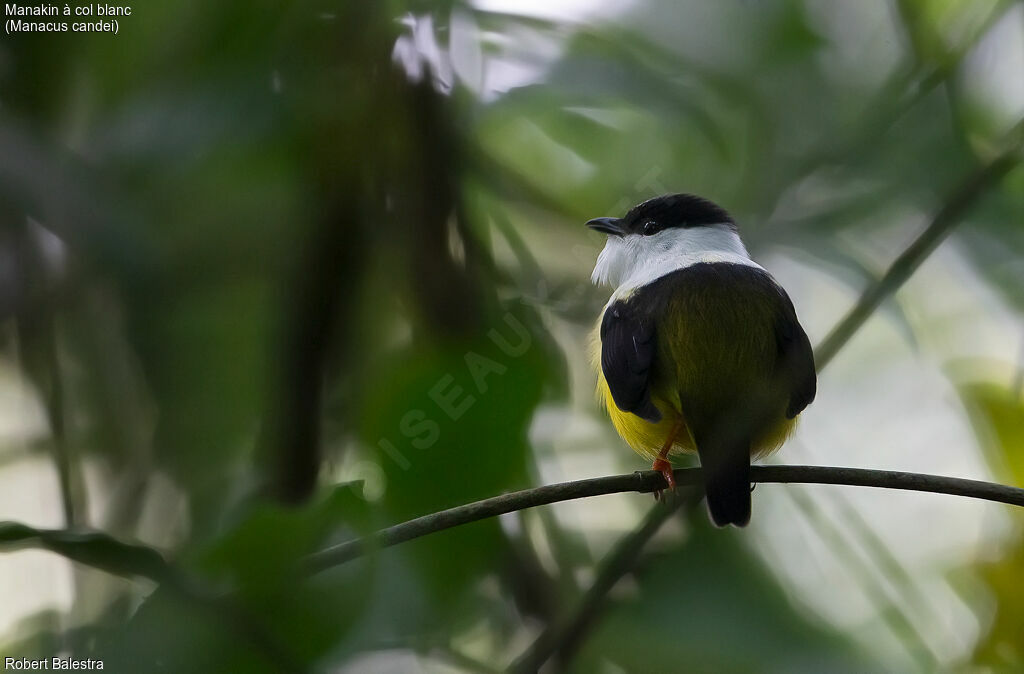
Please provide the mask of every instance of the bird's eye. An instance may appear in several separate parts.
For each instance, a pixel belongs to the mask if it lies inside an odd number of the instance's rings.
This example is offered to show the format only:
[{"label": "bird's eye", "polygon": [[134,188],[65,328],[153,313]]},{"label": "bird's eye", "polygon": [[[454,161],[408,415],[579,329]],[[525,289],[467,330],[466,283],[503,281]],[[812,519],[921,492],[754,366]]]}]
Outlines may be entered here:
[{"label": "bird's eye", "polygon": [[650,220],[645,223],[642,230],[644,235],[650,235],[654,234],[659,231],[660,228],[657,222]]}]

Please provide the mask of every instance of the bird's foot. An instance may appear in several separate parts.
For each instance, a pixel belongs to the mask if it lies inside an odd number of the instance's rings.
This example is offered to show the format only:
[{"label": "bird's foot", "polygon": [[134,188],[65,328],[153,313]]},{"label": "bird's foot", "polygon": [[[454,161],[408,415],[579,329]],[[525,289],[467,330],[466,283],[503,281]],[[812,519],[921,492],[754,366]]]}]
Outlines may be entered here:
[{"label": "bird's foot", "polygon": [[[672,466],[666,459],[658,458],[653,462],[652,469],[660,472],[664,477],[670,489],[675,490],[677,486],[674,476]],[[662,490],[659,489],[654,492],[656,500],[661,500],[663,496]]]}]

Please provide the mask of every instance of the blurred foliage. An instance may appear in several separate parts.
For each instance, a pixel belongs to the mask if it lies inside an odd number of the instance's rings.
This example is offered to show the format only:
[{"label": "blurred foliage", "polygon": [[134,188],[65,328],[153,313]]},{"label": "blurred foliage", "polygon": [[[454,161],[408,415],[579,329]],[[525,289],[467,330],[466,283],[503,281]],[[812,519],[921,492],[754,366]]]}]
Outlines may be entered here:
[{"label": "blurred foliage", "polygon": [[[970,59],[999,26],[1020,17],[1019,2],[959,0],[835,3],[798,0],[624,3],[611,18],[593,22],[538,18],[457,1],[252,3],[182,0],[137,6],[116,35],[6,34],[0,44],[0,311],[7,327],[2,352],[38,394],[50,432],[41,444],[60,477],[63,519],[158,547],[182,574],[182,582],[104,585],[97,572],[76,573],[70,610],[28,615],[0,641],[0,652],[25,657],[102,657],[113,671],[358,671],[375,653],[415,653],[423,666],[498,671],[578,596],[577,578],[592,575],[596,563],[580,536],[551,517],[538,536],[528,517],[483,521],[366,557],[310,579],[297,574],[304,555],[385,525],[539,482],[543,457],[534,434],[537,415],[591,399],[569,385],[584,336],[605,298],[585,282],[596,246],[579,225],[661,192],[683,190],[709,196],[733,211],[752,250],[793,251],[857,291],[889,262],[850,244],[887,230],[907,241],[957,182],[1002,148],[1017,111],[978,87]],[[713,531],[698,516],[643,560],[631,597],[616,592],[570,668],[580,671],[880,671],[883,657],[800,607],[740,535]],[[1024,171],[1017,169],[973,210],[955,240],[977,273],[1019,310],[1024,310]],[[1022,556],[1019,543],[983,570],[998,608],[974,653],[977,665],[1019,668],[1024,600],[1017,585]],[[966,386],[963,392],[999,474],[1024,485],[1020,393]],[[143,549],[112,542],[50,532],[47,547],[93,567],[130,575],[154,563]],[[45,534],[5,524],[0,542],[8,547]]]},{"label": "blurred foliage", "polygon": [[970,413],[992,469],[1006,484],[1024,485],[1024,399],[1020,390],[991,382],[971,382],[961,386],[961,395]]},{"label": "blurred foliage", "polygon": [[[682,545],[653,555],[637,573],[640,592],[619,604],[602,622],[578,660],[578,672],[595,671],[605,657],[627,671],[661,671],[669,662],[693,672],[780,672],[803,671],[855,672],[869,671],[877,664],[857,654],[850,644],[834,633],[810,622],[791,606],[786,595],[757,558],[747,554],[737,535],[730,532],[724,535],[707,523],[703,511],[690,516],[693,532]],[[691,582],[697,576],[702,582]]]},{"label": "blurred foliage", "polygon": [[[1024,629],[1024,590],[1019,581],[1024,571],[1024,531],[1018,526],[1015,532],[1015,540],[1003,551],[998,559],[982,561],[978,565],[983,579],[998,602],[986,637],[977,644],[973,659],[1000,671],[1014,671],[1024,668],[1024,646],[1020,637]],[[996,475],[1002,476],[1008,484],[1024,485],[1024,399],[1020,391],[990,382],[966,385],[961,388],[961,394],[971,414],[987,457]]]}]

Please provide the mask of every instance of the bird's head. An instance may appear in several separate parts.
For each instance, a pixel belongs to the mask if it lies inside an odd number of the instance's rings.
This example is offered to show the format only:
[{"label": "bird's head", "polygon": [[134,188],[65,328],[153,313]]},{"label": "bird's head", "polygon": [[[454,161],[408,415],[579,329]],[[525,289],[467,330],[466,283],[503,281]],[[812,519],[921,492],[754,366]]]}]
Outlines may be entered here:
[{"label": "bird's head", "polygon": [[648,277],[662,269],[669,270],[719,256],[738,256],[749,259],[732,218],[724,209],[709,200],[691,194],[671,194],[653,198],[636,205],[621,218],[603,217],[590,220],[585,225],[608,235],[606,244],[597,261],[592,277],[593,282],[619,286],[639,277]]}]

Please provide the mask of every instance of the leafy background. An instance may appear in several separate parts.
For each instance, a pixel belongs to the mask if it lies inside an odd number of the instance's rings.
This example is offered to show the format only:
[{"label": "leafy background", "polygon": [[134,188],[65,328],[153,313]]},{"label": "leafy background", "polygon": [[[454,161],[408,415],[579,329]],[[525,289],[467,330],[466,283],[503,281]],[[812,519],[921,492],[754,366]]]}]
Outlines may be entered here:
[{"label": "leafy background", "polygon": [[[7,524],[0,531],[0,655],[33,658],[65,653],[101,659],[115,671],[501,671],[574,609],[617,540],[633,529],[651,506],[649,495],[608,496],[517,513],[451,530],[300,580],[293,571],[305,554],[385,525],[512,489],[643,468],[596,408],[584,343],[608,292],[586,281],[602,241],[580,225],[667,190],[704,194],[732,210],[754,255],[785,284],[816,344],[950,198],[956,186],[1013,144],[1024,102],[1024,4],[966,0],[676,2],[671,0],[267,2],[177,0],[136,6],[116,35],[19,34],[0,41],[0,518],[45,528],[90,528],[161,550],[186,579],[145,580],[130,572],[157,563],[145,552],[57,533],[44,550],[25,548],[34,531]],[[1024,671],[1024,540],[1019,513],[950,497],[829,487],[761,486],[754,492],[755,519],[745,531],[712,531],[700,510],[672,518],[553,668],[585,672]],[[1024,170],[1017,168],[982,194],[952,234],[846,346],[821,377],[818,399],[777,461],[912,470],[1024,484]]]}]

